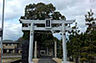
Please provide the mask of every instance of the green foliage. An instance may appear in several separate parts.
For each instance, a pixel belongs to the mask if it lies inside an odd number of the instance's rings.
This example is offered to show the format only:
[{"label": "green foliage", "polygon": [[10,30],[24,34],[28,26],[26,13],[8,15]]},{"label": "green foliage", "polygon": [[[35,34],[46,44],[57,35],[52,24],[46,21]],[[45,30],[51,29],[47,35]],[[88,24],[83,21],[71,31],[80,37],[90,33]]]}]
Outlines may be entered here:
[{"label": "green foliage", "polygon": [[[71,56],[74,58],[80,58],[80,60],[82,63],[86,62],[93,63],[90,61],[94,59],[91,58],[94,58],[96,55],[96,48],[95,50],[96,46],[96,28],[95,28],[91,26],[96,23],[94,22],[95,23],[90,23],[92,22],[96,19],[92,17],[94,16],[93,15],[94,13],[92,11],[91,9],[90,13],[89,11],[87,15],[85,15],[85,18],[86,22],[89,22],[87,30],[87,32],[79,34],[78,33],[76,30],[75,31],[74,33],[74,29],[77,29],[75,28],[77,27],[73,27],[73,30],[70,36],[69,37],[70,40],[67,44],[68,50],[68,54],[69,58]],[[91,29],[93,28],[94,30]]]},{"label": "green foliage", "polygon": [[[25,15],[20,17],[22,18],[21,19],[37,20],[44,20],[50,18],[53,20],[62,20],[60,19],[65,20],[66,20],[65,16],[63,16],[60,12],[56,11],[56,8],[50,3],[51,4],[38,3],[36,4],[30,4],[26,6],[25,11]],[[61,43],[58,39],[57,41],[57,38],[53,37],[53,35],[48,33],[52,33],[51,32],[37,31],[35,31],[34,37],[34,41],[37,41],[38,43],[38,49],[43,47],[44,48],[48,47],[48,48],[52,49],[53,47],[54,41],[60,42],[59,44],[61,47]],[[22,31],[24,32],[23,39],[24,39],[27,40],[25,39],[29,40],[29,31]],[[36,33],[38,32],[45,32],[43,33]],[[23,24],[21,24],[24,26],[27,26]],[[43,25],[39,25],[37,26],[41,26]],[[61,52],[60,54],[62,55]]]},{"label": "green foliage", "polygon": [[[40,20],[44,20],[48,18],[50,18],[54,20],[58,20],[63,19],[65,20],[66,19],[65,16],[61,15],[60,12],[55,11],[56,9],[51,3],[49,4],[40,3],[36,4],[30,4],[26,6],[25,11],[25,16],[21,16],[21,19],[30,19],[35,20],[39,19]],[[26,39],[29,39],[28,34],[29,36],[29,34],[28,30],[26,34],[26,31],[24,31],[24,36],[22,36]],[[35,33],[36,38],[42,36],[41,35],[41,34],[36,35]],[[39,26],[40,26],[40,25],[39,24]],[[35,30],[35,32],[36,32],[36,31]],[[38,39],[36,39],[36,40],[37,40]],[[40,41],[40,40],[39,39],[39,41]]]},{"label": "green foliage", "polygon": [[82,58],[79,60],[83,63],[84,61],[88,61],[87,60],[86,58]]},{"label": "green foliage", "polygon": [[88,13],[89,14],[85,15],[85,21],[86,21],[90,22],[94,20],[94,16],[93,18],[94,13],[92,12],[92,8]]},{"label": "green foliage", "polygon": [[36,4],[30,4],[26,6],[25,11],[25,16],[20,17],[23,19],[27,18],[25,19],[31,19],[35,20],[40,19],[38,20],[43,20],[47,18],[50,18],[55,20],[66,19],[65,16],[61,15],[60,12],[55,11],[56,9],[51,3],[49,4],[40,3]]}]

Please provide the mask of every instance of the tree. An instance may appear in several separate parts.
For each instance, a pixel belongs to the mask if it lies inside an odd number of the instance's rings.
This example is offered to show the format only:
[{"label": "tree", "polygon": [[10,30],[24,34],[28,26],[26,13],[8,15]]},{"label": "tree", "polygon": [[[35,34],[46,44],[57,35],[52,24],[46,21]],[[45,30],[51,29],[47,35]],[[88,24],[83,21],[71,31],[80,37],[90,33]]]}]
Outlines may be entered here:
[{"label": "tree", "polygon": [[79,63],[80,51],[80,40],[79,36],[80,37],[79,33],[80,31],[76,29],[78,29],[77,24],[76,22],[75,26],[71,27],[73,28],[72,31],[69,36],[69,41],[67,43],[68,55],[68,56],[71,60],[75,59],[75,62],[78,63]]},{"label": "tree", "polygon": [[[61,15],[60,12],[56,11],[56,8],[51,3],[50,4],[47,4],[47,5],[43,3],[38,3],[38,4],[30,4],[26,6],[26,8],[25,8],[25,16],[21,16],[21,19],[32,19],[32,20],[38,20],[39,19],[39,20],[44,20],[48,18],[50,18],[54,20],[60,20],[60,19],[63,19],[66,20],[65,16]],[[29,39],[29,37],[25,35],[28,35],[29,34],[29,32],[26,32],[24,31],[24,35],[23,35],[24,39]],[[38,35],[35,35],[36,38],[35,39],[38,40],[36,39],[39,36],[40,38],[41,34]],[[23,26],[27,26],[23,24]],[[37,25],[40,26],[40,25]],[[37,32],[35,31],[35,32]],[[36,33],[37,34],[37,33]]]},{"label": "tree", "polygon": [[[96,48],[96,43],[95,45],[96,41],[96,38],[95,40],[96,34],[96,21],[95,23],[96,18],[94,18],[94,13],[92,12],[92,8],[87,14],[86,16],[85,14],[85,21],[86,21],[88,26],[87,30],[86,34],[87,32],[87,38],[89,38],[85,40],[89,40],[87,42],[89,43],[88,50],[89,50],[88,55],[89,58],[87,59],[91,60],[88,62],[92,63],[91,59],[92,61],[92,57],[96,56],[96,50],[93,48]],[[89,37],[90,36],[92,37]]]},{"label": "tree", "polygon": [[[79,56],[81,63],[87,62],[92,63],[96,63],[94,62],[93,61],[93,60],[96,55],[96,49],[95,51],[96,45],[96,23],[95,22],[96,18],[93,17],[94,14],[91,9],[85,16],[85,20],[87,25],[88,25],[87,31],[85,33],[81,33],[81,34],[76,33],[76,30],[74,33],[74,29],[72,32],[70,36],[69,37],[70,41],[67,43],[68,47],[68,54],[69,58],[71,56],[74,58],[78,58]],[[72,27],[75,28],[77,27]],[[76,62],[78,63],[77,60]]]},{"label": "tree", "polygon": [[[94,16],[94,13],[92,12],[92,9],[90,9],[90,11],[85,15],[85,20],[87,22],[86,25],[88,25],[87,31],[86,32],[89,32],[90,34],[91,30],[94,30],[94,25],[96,27],[96,25],[95,25],[96,23],[95,23],[96,18],[93,17]],[[96,28],[95,28],[96,29]],[[89,31],[90,31],[90,32]]]},{"label": "tree", "polygon": [[[60,12],[56,11],[56,8],[50,3],[51,4],[38,3],[36,4],[30,4],[26,6],[25,11],[25,15],[20,17],[22,18],[20,19],[24,19],[37,20],[44,20],[50,18],[53,20],[62,20],[60,19],[66,20],[65,16],[63,16]],[[54,38],[51,32],[36,31],[35,31],[34,34],[35,32],[34,37],[35,35],[34,40],[38,42],[38,49],[40,50],[41,47],[39,46],[45,46],[43,48],[47,46],[48,48],[52,42],[53,39],[54,41]],[[27,40],[25,39],[29,40],[29,31],[23,31],[24,35],[23,34],[23,39],[24,39]],[[26,24],[22,24],[24,26],[28,26]],[[39,26],[45,26],[43,25],[36,25]],[[42,32],[44,33],[41,33]]]}]

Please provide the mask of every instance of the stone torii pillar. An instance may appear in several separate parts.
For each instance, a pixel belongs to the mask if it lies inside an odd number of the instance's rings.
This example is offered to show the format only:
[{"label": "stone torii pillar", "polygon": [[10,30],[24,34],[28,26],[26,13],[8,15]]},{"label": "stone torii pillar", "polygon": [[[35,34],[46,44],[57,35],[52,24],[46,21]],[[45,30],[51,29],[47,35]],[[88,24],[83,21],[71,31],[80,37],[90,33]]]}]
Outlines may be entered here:
[{"label": "stone torii pillar", "polygon": [[33,25],[35,24],[31,23],[30,32],[30,38],[29,51],[29,56],[28,60],[29,58],[29,63],[34,63],[32,62],[33,52],[33,46],[34,34]]},{"label": "stone torii pillar", "polygon": [[62,26],[62,40],[63,52],[63,59],[62,63],[67,63],[67,52],[66,47],[66,43],[65,30],[65,23],[63,23]]},{"label": "stone torii pillar", "polygon": [[34,58],[37,58],[37,41],[35,41],[35,47],[34,54]]},{"label": "stone torii pillar", "polygon": [[54,46],[55,58],[57,58],[57,42],[55,40],[54,45]]}]

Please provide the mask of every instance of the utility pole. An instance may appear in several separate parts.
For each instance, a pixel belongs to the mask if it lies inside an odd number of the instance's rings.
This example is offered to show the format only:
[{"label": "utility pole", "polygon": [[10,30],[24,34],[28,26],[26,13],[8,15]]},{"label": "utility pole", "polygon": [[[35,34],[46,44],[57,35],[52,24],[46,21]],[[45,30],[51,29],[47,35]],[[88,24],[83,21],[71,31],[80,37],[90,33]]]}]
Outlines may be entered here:
[{"label": "utility pole", "polygon": [[2,44],[3,40],[3,36],[4,24],[4,17],[5,5],[5,0],[3,0],[3,4],[2,11],[2,30],[1,35],[2,33],[1,40],[1,63],[2,63],[3,50],[3,44],[2,46],[3,42]]}]

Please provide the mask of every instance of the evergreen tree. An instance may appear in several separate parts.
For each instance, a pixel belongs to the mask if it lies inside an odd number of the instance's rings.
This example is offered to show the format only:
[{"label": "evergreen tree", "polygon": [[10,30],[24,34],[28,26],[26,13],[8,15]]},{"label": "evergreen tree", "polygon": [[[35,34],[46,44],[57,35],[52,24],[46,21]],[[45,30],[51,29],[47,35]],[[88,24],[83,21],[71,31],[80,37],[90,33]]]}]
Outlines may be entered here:
[{"label": "evergreen tree", "polygon": [[[63,16],[60,12],[56,11],[56,8],[50,3],[51,4],[38,3],[36,4],[30,4],[26,6],[25,10],[25,14],[23,17],[22,15],[20,19],[36,20],[43,20],[51,18],[53,20],[62,20],[60,19],[65,20],[66,20],[65,16]],[[38,48],[39,50],[42,49],[42,45],[44,49],[45,48],[47,47],[50,48],[51,47],[52,49],[53,45],[54,42],[55,38],[56,37],[53,37],[52,33],[48,31],[49,32],[39,31],[34,31],[34,41],[37,41],[38,43]],[[23,33],[23,39],[25,40],[29,40],[29,33],[31,32],[27,31],[23,31],[24,35]],[[26,24],[22,24],[22,26],[28,26]],[[36,25],[39,26],[45,26],[43,25]]]},{"label": "evergreen tree", "polygon": [[[75,58],[80,58],[81,63],[89,62],[90,63],[96,63],[94,62],[93,61],[93,60],[96,55],[96,49],[95,51],[96,45],[96,23],[95,22],[96,18],[94,18],[94,14],[91,9],[88,13],[88,14],[85,15],[86,26],[87,24],[88,26],[88,27],[85,33],[78,34],[78,31],[77,33],[73,31],[72,30],[70,37],[69,35],[70,40],[67,44],[68,48],[68,56],[70,57],[71,55],[71,57],[76,59],[77,61],[77,59]],[[80,62],[76,61],[76,63],[78,63]]]}]

